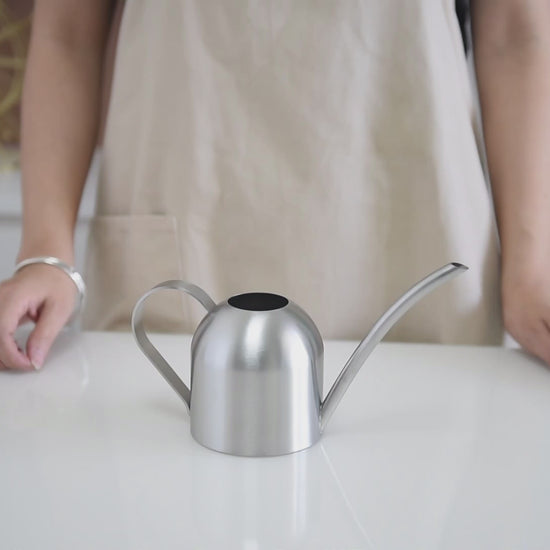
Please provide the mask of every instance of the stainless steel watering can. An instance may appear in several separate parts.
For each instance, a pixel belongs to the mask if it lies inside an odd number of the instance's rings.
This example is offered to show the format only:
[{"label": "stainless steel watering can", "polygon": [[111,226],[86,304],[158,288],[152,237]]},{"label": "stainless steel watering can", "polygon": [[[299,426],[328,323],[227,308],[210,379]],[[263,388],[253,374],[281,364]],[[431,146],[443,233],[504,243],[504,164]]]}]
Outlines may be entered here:
[{"label": "stainless steel watering can", "polygon": [[[172,280],[157,285],[138,300],[132,313],[132,329],[139,347],[186,404],[190,414],[192,436],[202,445],[221,452],[244,456],[268,456],[292,453],[309,447],[317,441],[346,390],[370,353],[399,318],[420,299],[444,282],[467,269],[463,264],[451,263],[430,274],[408,290],[381,316],[355,350],[323,400],[323,343],[320,333],[311,319],[299,306],[280,295],[256,292],[237,295],[217,304],[199,287],[182,281]],[[208,312],[195,331],[191,345],[191,383],[189,388],[179,377],[149,340],[142,323],[143,306],[148,296],[164,289],[175,289],[191,295],[201,303]]]}]

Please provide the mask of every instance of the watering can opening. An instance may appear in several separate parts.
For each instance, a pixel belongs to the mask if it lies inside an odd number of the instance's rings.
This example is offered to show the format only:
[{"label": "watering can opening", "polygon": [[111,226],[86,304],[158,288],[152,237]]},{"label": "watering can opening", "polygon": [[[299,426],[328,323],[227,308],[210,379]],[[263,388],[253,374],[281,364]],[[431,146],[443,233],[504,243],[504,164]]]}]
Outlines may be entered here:
[{"label": "watering can opening", "polygon": [[286,298],[277,294],[258,292],[254,292],[250,293],[246,293],[234,296],[228,299],[228,303],[232,306],[239,309],[251,311],[269,311],[284,308],[290,301]]}]

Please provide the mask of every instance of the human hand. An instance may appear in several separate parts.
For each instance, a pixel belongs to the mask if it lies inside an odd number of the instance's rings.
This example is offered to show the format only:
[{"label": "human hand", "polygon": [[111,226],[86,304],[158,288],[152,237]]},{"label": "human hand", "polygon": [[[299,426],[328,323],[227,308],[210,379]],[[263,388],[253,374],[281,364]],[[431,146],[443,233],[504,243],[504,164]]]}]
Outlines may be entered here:
[{"label": "human hand", "polygon": [[[0,369],[7,368],[25,370],[40,369],[53,342],[72,314],[77,292],[75,285],[67,275],[60,270],[48,265],[37,264],[26,266],[11,278],[0,283]],[[17,327],[28,321],[34,322],[35,326],[27,341],[26,350],[19,349],[14,337]]]},{"label": "human hand", "polygon": [[501,289],[503,316],[505,328],[518,343],[527,351],[535,355],[550,365],[550,266],[527,267],[523,266],[503,270]]}]

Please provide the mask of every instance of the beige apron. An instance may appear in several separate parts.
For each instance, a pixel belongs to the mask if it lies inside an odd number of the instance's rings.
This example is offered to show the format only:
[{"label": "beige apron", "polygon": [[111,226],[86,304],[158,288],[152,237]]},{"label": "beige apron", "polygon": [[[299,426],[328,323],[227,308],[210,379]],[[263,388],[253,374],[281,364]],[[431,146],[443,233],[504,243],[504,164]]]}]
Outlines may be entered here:
[{"label": "beige apron", "polygon": [[[325,338],[361,338],[378,315],[415,281],[446,262],[460,261],[471,269],[415,306],[390,333],[390,339],[450,343],[500,343],[501,329],[498,301],[497,240],[491,201],[481,166],[473,103],[453,0],[247,0],[127,0],[122,20],[104,146],[97,216],[92,227],[87,267],[90,296],[84,326],[94,329],[128,329],[131,311],[140,294],[162,280],[180,278],[202,286],[217,302],[241,291],[267,291],[283,294],[298,303],[314,318]],[[159,331],[193,331],[204,312],[189,299],[168,291],[148,308],[149,328]]]}]

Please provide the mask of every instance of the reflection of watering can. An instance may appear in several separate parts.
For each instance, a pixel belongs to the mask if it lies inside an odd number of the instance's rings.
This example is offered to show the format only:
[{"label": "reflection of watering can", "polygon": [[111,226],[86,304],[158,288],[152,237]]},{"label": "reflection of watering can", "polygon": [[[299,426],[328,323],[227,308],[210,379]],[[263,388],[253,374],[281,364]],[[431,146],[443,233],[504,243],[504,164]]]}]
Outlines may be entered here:
[{"label": "reflection of watering can", "polygon": [[[370,353],[396,321],[413,305],[437,286],[468,268],[453,262],[430,274],[410,289],[384,313],[354,351],[323,401],[323,343],[320,333],[308,315],[299,307],[282,296],[266,293],[248,293],[234,296],[216,305],[200,287],[181,281],[167,281],[156,286],[139,299],[133,311],[132,328],[139,347],[183,400],[190,411],[192,436],[202,445],[225,453],[248,456],[265,456],[286,454],[307,448],[317,441],[344,393]],[[183,382],[151,343],[143,328],[142,311],[146,297],[162,289],[176,289],[189,294],[198,300],[208,312],[197,328],[191,344],[191,391]]]},{"label": "reflection of watering can", "polygon": [[[367,508],[379,495],[377,491],[365,491],[372,479],[367,475],[355,481],[350,495],[347,486],[343,485],[323,442],[307,451],[269,460],[237,459],[217,453],[213,453],[197,445],[185,455],[185,472],[178,477],[174,490],[185,494],[190,504],[185,523],[193,528],[187,530],[187,548],[259,549],[270,548],[284,549],[315,548],[375,549],[369,538],[371,512]],[[368,454],[368,449],[360,448],[351,461],[354,465]],[[355,490],[360,487],[360,493],[365,499],[355,498]],[[345,463],[341,467],[348,467],[348,473],[354,470]],[[353,435],[347,434],[348,441]]]}]

